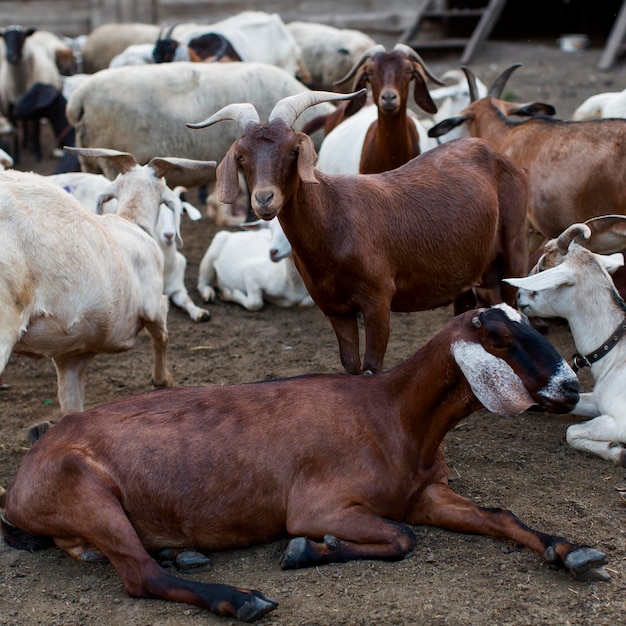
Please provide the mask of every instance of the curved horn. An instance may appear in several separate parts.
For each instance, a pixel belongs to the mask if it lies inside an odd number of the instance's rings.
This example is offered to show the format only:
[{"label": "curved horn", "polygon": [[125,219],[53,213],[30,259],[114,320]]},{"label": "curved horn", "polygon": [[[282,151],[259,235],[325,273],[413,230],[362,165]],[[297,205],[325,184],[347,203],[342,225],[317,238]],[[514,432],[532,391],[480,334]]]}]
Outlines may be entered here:
[{"label": "curved horn", "polygon": [[513,64],[507,67],[496,79],[489,90],[488,95],[496,98],[500,99],[504,87],[506,83],[513,71],[522,66],[521,62],[516,64]]},{"label": "curved horn", "polygon": [[469,89],[470,101],[472,102],[476,101],[480,99],[476,82],[476,78],[473,72],[470,68],[466,66],[462,66],[462,70],[465,74],[468,84]]},{"label": "curved horn", "polygon": [[205,128],[221,121],[230,120],[237,121],[243,130],[247,124],[252,122],[259,123],[260,119],[258,113],[253,105],[248,103],[236,103],[225,106],[213,115],[202,122],[196,123],[186,123],[187,128],[198,129]]},{"label": "curved horn", "polygon": [[346,82],[352,78],[363,63],[374,55],[378,53],[386,51],[384,46],[380,44],[377,44],[364,52],[359,59],[342,79],[334,81],[333,85],[340,85]]},{"label": "curved horn", "polygon": [[440,86],[444,86],[446,84],[433,75],[419,54],[412,48],[406,44],[402,43],[396,43],[392,51],[403,53],[410,59],[420,64],[425,74],[431,81]]},{"label": "curved horn", "polygon": [[156,42],[158,43],[162,38],[164,27],[165,29],[165,25],[163,24],[160,28],[159,33],[158,33]]},{"label": "curved horn", "polygon": [[591,230],[591,236],[585,245],[590,251],[602,254],[609,254],[626,251],[626,216],[622,215],[604,215],[587,220],[584,222]]},{"label": "curved horn", "polygon": [[167,32],[164,38],[167,39],[171,39],[174,28],[178,25],[178,22],[174,22],[170,27]]},{"label": "curved horn", "polygon": [[577,223],[570,226],[557,237],[557,246],[561,254],[565,255],[568,251],[569,247],[572,242],[581,243],[582,240],[587,240],[591,235],[591,229],[585,223]]},{"label": "curved horn", "polygon": [[113,161],[122,174],[128,171],[138,164],[135,158],[132,154],[115,150],[99,148],[80,148],[68,146],[64,146],[63,149],[66,153],[71,154],[88,157],[104,157]]},{"label": "curved horn", "polygon": [[269,122],[277,118],[281,118],[292,128],[299,116],[308,108],[317,104],[345,100],[350,100],[367,93],[365,88],[355,92],[346,94],[322,91],[310,91],[304,92],[281,99],[274,107],[269,117]]}]

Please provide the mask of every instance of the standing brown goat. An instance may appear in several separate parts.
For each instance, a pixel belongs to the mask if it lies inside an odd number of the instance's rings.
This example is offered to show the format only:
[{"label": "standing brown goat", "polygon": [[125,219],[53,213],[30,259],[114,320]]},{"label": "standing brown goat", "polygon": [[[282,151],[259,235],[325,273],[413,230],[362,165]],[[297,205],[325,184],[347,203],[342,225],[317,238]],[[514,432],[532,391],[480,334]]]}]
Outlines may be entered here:
[{"label": "standing brown goat", "polygon": [[[500,282],[503,277],[526,274],[525,225],[527,182],[522,170],[483,141],[474,139],[452,142],[425,153],[394,170],[372,175],[327,175],[313,168],[317,156],[310,137],[293,129],[294,122],[307,108],[321,102],[336,101],[359,96],[364,92],[344,95],[327,92],[309,92],[296,97],[283,99],[276,104],[267,123],[261,123],[257,111],[251,104],[231,104],[200,124],[187,124],[192,128],[203,128],[224,120],[238,120],[243,131],[217,168],[217,182],[220,202],[233,203],[238,193],[238,168],[244,171],[251,193],[252,210],[265,221],[277,216],[292,247],[294,261],[313,300],[330,321],[337,337],[342,365],[350,374],[381,371],[390,331],[390,311],[419,311],[454,303],[456,313],[475,305],[473,289],[479,285],[488,291],[489,305],[503,300],[513,306],[516,292]],[[366,344],[363,364],[359,353],[358,312],[363,314]]]},{"label": "standing brown goat", "polygon": [[63,419],[34,444],[24,458],[1,511],[3,537],[16,548],[37,549],[45,535],[79,561],[111,561],[129,594],[187,603],[252,622],[277,606],[259,592],[180,578],[162,569],[148,552],[169,549],[224,550],[268,542],[288,535],[293,536],[280,563],[284,570],[361,559],[399,560],[416,549],[416,536],[410,525],[426,524],[448,530],[510,539],[539,553],[552,567],[565,568],[578,580],[607,580],[604,553],[527,527],[511,511],[479,507],[449,489],[443,438],[458,422],[483,406],[495,412],[516,415],[536,404],[549,412],[566,413],[578,400],[578,380],[561,355],[512,308],[502,305],[457,316],[408,361],[376,377],[354,377],[343,374],[312,375],[241,385],[168,389],[125,398]]},{"label": "standing brown goat", "polygon": [[[529,184],[528,220],[531,230],[528,253],[532,254],[546,238],[554,238],[572,224],[584,222],[590,218],[608,214],[626,214],[626,121],[622,119],[609,119],[578,122],[553,119],[554,107],[542,103],[516,104],[501,100],[501,94],[508,78],[520,64],[507,67],[494,82],[486,98],[478,98],[475,77],[469,68],[463,68],[467,77],[472,103],[457,116],[443,121],[431,128],[428,134],[432,137],[438,137],[465,123],[471,135],[485,139],[527,171]],[[509,119],[509,115],[531,116],[531,119],[520,122]]]}]

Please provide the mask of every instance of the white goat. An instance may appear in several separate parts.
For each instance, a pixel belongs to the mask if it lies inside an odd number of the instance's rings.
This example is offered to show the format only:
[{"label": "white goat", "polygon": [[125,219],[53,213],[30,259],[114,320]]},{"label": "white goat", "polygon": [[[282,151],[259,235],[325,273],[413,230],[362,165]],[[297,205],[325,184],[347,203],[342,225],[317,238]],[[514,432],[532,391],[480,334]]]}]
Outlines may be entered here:
[{"label": "white goat", "polygon": [[[156,229],[157,240],[164,255],[164,292],[175,305],[187,312],[194,322],[204,322],[210,320],[210,312],[195,305],[187,291],[184,278],[187,262],[185,257],[177,248],[182,245],[179,235],[181,215],[185,212],[192,221],[201,219],[201,213],[196,207],[182,199],[182,195],[187,189],[180,186],[174,189],[174,199],[178,206],[177,210],[173,211],[163,203],[160,208]],[[113,183],[103,175],[80,172],[63,173],[46,177],[71,194],[93,213],[97,213],[98,197]],[[115,199],[104,204],[105,213],[116,213],[119,205]]]},{"label": "white goat", "polygon": [[619,92],[606,92],[593,95],[586,99],[574,112],[572,118],[575,121],[580,121],[604,118],[626,118],[626,90]]},{"label": "white goat", "polygon": [[59,402],[63,414],[84,409],[85,369],[98,353],[113,353],[130,349],[143,327],[151,334],[154,357],[152,379],[155,386],[171,386],[174,381],[166,366],[167,328],[167,297],[163,295],[163,255],[154,238],[159,206],[164,201],[173,211],[177,207],[172,193],[161,178],[170,168],[187,166],[184,160],[156,158],[144,166],[138,166],[131,155],[114,151],[90,150],[90,156],[106,156],[115,160],[121,173],[106,194],[99,197],[99,206],[115,196],[119,200],[118,214],[94,216],[62,189],[40,175],[9,170],[0,173],[0,220],[4,225],[0,232],[0,265],[8,270],[0,273],[0,375],[12,353],[53,359],[57,372]]},{"label": "white goat", "polygon": [[518,288],[518,303],[520,310],[530,316],[565,318],[569,324],[577,351],[573,363],[578,367],[590,366],[595,383],[592,392],[582,394],[572,414],[595,418],[568,426],[566,439],[573,448],[595,454],[626,467],[626,349],[626,305],[618,293],[609,274],[625,263],[623,253],[615,253],[608,256],[595,253],[590,250],[613,252],[617,249],[626,249],[626,216],[605,216],[570,226],[559,237],[548,242],[544,252],[530,276],[505,280]]},{"label": "white goat", "polygon": [[253,311],[262,309],[265,301],[282,307],[299,306],[312,306],[313,302],[306,289],[291,257],[291,247],[277,219],[258,223],[259,230],[248,230],[241,232],[220,231],[215,235],[200,264],[198,278],[198,289],[205,301],[215,301],[216,293],[212,283],[216,282],[222,300],[236,302],[248,310]]}]

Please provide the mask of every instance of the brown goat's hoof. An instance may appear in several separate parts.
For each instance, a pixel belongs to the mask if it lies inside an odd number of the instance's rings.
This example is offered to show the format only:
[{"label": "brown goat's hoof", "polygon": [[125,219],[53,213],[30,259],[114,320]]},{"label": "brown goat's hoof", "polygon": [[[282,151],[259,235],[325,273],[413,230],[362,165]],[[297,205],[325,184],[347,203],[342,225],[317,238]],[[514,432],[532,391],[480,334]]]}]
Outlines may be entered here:
[{"label": "brown goat's hoof", "polygon": [[250,596],[237,611],[237,618],[242,621],[248,623],[256,621],[268,613],[276,609],[279,604],[257,591],[251,591]]},{"label": "brown goat's hoof", "polygon": [[176,567],[182,572],[189,572],[204,571],[211,568],[211,564],[210,559],[202,553],[192,550],[186,550],[176,555],[175,562]]},{"label": "brown goat's hoof", "polygon": [[27,438],[30,445],[32,445],[37,441],[44,435],[47,430],[53,426],[53,422],[49,421],[45,421],[34,425],[28,428],[27,433]]}]

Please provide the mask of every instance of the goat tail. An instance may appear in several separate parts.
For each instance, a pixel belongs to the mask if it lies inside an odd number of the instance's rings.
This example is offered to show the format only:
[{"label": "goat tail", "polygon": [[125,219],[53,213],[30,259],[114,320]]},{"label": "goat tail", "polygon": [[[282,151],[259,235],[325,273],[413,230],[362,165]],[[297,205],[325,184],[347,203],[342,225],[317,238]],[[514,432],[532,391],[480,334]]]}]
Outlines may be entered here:
[{"label": "goat tail", "polygon": [[[3,508],[0,511],[0,525],[4,541],[10,546],[16,549],[25,550],[33,552],[55,545],[52,537],[41,535],[36,535],[22,530],[14,526],[6,519]],[[0,505],[3,505],[6,497],[6,493],[0,493]]]}]

